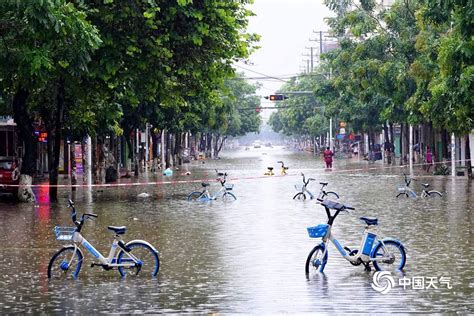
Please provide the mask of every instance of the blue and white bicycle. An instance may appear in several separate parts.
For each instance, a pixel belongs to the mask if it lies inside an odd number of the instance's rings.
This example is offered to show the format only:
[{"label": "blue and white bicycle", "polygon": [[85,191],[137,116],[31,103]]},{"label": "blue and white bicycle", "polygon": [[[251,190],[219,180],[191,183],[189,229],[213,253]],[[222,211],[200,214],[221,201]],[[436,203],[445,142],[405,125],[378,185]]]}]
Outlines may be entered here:
[{"label": "blue and white bicycle", "polygon": [[[295,200],[306,200],[306,195],[308,195],[310,199],[314,199],[315,198],[314,194],[310,192],[307,188],[308,185],[310,181],[315,181],[315,179],[313,178],[309,178],[306,180],[304,173],[300,173],[303,178],[303,186],[295,185],[295,189],[298,191],[293,198]],[[336,193],[332,191],[327,191],[324,189],[328,184],[328,182],[320,182],[321,187],[320,190],[319,194],[317,198],[322,199],[330,198],[333,199],[339,199],[339,195]]]},{"label": "blue and white bicycle", "polygon": [[73,201],[69,200],[68,207],[72,209],[71,217],[75,227],[62,227],[56,226],[54,229],[57,239],[61,241],[71,241],[74,243],[65,246],[52,256],[48,266],[48,279],[60,279],[77,278],[82,266],[84,256],[79,244],[86,249],[100,262],[96,263],[91,263],[91,267],[97,266],[101,267],[105,270],[110,270],[116,268],[122,276],[138,276],[155,277],[158,273],[160,264],[158,251],[148,242],[141,240],[134,240],[127,243],[124,243],[121,237],[126,231],[126,226],[107,226],[114,233],[114,237],[108,257],[105,257],[90,244],[81,234],[81,230],[85,220],[88,219],[98,218],[97,214],[83,213],[80,218],[78,222]]},{"label": "blue and white bicycle", "polygon": [[[318,199],[321,205],[325,207],[328,220],[327,224],[321,224],[314,227],[307,227],[308,233],[311,238],[322,238],[322,242],[312,249],[307,258],[305,267],[305,271],[308,276],[318,271],[323,272],[328,260],[328,245],[330,240],[333,243],[341,255],[353,265],[356,266],[363,264],[368,272],[370,269],[371,261],[377,271],[386,270],[401,270],[405,267],[406,257],[405,247],[399,240],[391,238],[380,238],[377,229],[378,222],[377,218],[363,217],[359,218],[366,224],[365,231],[360,246],[361,250],[348,248],[341,245],[331,231],[335,218],[342,212],[347,212],[355,209],[351,207],[334,201]],[[331,210],[335,210],[334,214],[331,214]]]},{"label": "blue and white bicycle", "polygon": [[216,200],[221,196],[223,201],[234,201],[238,198],[231,192],[233,189],[234,184],[227,184],[226,181],[227,173],[222,173],[215,170],[218,176],[218,180],[221,185],[221,189],[211,195],[208,189],[210,185],[209,183],[201,183],[203,190],[201,191],[196,191],[189,194],[187,198],[188,201],[197,201],[206,202]]}]

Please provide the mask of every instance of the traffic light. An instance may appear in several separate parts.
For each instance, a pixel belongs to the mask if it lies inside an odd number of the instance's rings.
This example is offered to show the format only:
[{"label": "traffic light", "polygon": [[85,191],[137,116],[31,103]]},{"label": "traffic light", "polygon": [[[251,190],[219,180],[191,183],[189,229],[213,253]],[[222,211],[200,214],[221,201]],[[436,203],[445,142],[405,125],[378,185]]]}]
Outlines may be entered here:
[{"label": "traffic light", "polygon": [[288,96],[280,94],[277,94],[273,95],[265,96],[264,98],[269,100],[272,101],[281,101],[289,98],[288,97]]},{"label": "traffic light", "polygon": [[261,109],[262,108],[256,107],[255,109],[256,113],[260,113]]}]

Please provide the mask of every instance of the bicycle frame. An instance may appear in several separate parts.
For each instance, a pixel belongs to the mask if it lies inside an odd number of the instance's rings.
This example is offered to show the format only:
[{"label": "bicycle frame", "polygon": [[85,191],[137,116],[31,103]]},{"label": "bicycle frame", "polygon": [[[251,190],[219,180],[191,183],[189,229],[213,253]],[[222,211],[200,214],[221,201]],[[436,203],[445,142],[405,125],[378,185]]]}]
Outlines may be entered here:
[{"label": "bicycle frame", "polygon": [[219,177],[217,180],[221,183],[221,188],[213,194],[210,193],[208,189],[208,185],[205,186],[198,198],[199,199],[206,199],[210,201],[212,200],[216,200],[219,196],[224,196],[225,192],[229,190],[232,190],[232,188],[226,188],[225,184],[227,180],[226,177],[227,177],[227,173],[223,173],[219,172],[216,168],[216,172]]},{"label": "bicycle frame", "polygon": [[[405,187],[399,187],[398,189],[398,193],[397,197],[401,194],[406,194],[410,197],[416,198],[418,196],[415,191],[410,188],[409,185],[410,185],[412,181],[416,181],[418,180],[409,177],[408,178],[406,174],[404,174]],[[428,185],[423,185],[423,188],[421,194],[420,192],[420,197],[424,198],[430,196],[431,196],[431,192],[435,192],[441,195],[441,193],[437,191],[430,191],[426,189]]]},{"label": "bicycle frame", "polygon": [[222,186],[221,189],[220,189],[213,194],[211,196],[211,194],[207,188],[205,188],[202,192],[200,197],[198,198],[206,198],[210,200],[216,200],[220,195],[224,195],[223,194],[226,190],[224,186]]},{"label": "bicycle frame", "polygon": [[390,260],[390,257],[379,257],[375,258],[372,251],[377,243],[381,243],[384,250],[388,253],[382,238],[378,238],[377,229],[371,226],[367,226],[365,229],[364,234],[358,249],[363,249],[355,255],[350,255],[339,242],[336,238],[331,232],[332,225],[329,225],[327,235],[323,237],[321,245],[323,246],[324,250],[322,256],[324,258],[327,252],[327,247],[329,240],[333,244],[342,256],[342,257],[351,262],[356,263],[360,260],[365,263],[376,260]]},{"label": "bicycle frame", "polygon": [[[141,261],[128,251],[124,245],[122,240],[115,236],[114,240],[111,246],[108,257],[105,257],[86,240],[78,231],[73,234],[74,247],[75,247],[72,258],[74,258],[76,251],[81,251],[77,244],[81,245],[90,253],[99,260],[100,264],[97,265],[102,265],[105,267],[113,268],[114,267],[133,267]],[[131,260],[120,264],[116,263],[116,258],[117,248],[121,248],[129,256]],[[154,248],[150,244],[144,241],[140,241],[149,245],[153,250]]]},{"label": "bicycle frame", "polygon": [[[313,180],[315,179],[310,178],[306,183],[303,179],[303,184],[300,191],[296,184],[295,186],[295,190],[296,188],[298,192],[299,191],[304,194],[307,193],[310,197],[310,199],[314,199],[315,197],[315,195],[307,189],[307,185],[309,184],[310,179]],[[324,188],[327,185],[321,184],[321,186],[317,199],[323,199],[328,195]]]}]

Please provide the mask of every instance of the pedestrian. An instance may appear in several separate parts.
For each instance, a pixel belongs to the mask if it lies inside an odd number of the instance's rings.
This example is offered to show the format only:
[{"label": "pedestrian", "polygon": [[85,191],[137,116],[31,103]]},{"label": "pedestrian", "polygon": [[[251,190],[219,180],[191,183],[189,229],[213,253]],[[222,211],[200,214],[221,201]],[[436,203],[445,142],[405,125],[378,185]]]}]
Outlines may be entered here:
[{"label": "pedestrian", "polygon": [[431,150],[429,146],[427,146],[426,157],[427,168],[426,170],[428,173],[430,168],[433,163],[433,159]]},{"label": "pedestrian", "polygon": [[391,164],[391,143],[387,140],[384,144],[385,157],[386,157],[388,165],[389,164]]},{"label": "pedestrian", "polygon": [[332,158],[334,154],[333,153],[330,149],[330,147],[327,147],[325,151],[323,152],[324,158],[326,164],[326,168],[332,168],[332,163],[333,159]]}]

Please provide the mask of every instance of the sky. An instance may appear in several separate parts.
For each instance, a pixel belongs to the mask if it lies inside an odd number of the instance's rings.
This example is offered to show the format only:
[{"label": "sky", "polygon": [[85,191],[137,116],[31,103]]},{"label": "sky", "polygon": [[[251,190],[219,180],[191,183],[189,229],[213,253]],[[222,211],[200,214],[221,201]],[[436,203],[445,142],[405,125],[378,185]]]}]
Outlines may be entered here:
[{"label": "sky", "polygon": [[[311,39],[317,39],[317,35],[312,31],[327,31],[328,27],[324,22],[325,17],[331,16],[331,12],[325,6],[322,0],[255,0],[250,9],[257,15],[250,18],[248,32],[260,34],[261,38],[259,43],[260,49],[253,53],[247,63],[241,62],[235,64],[237,71],[244,72],[246,77],[262,77],[262,74],[274,77],[287,77],[303,72],[303,66],[306,67],[305,59],[311,58],[302,54],[310,55],[310,50],[304,47],[317,47],[317,42],[308,41]],[[274,93],[284,83],[280,80],[260,80],[248,81],[254,83],[259,82],[263,85],[257,92],[261,97]],[[262,110],[262,116],[267,119],[272,110]],[[269,101],[262,99],[262,106],[272,106]],[[314,53],[319,49],[315,48]]]}]

